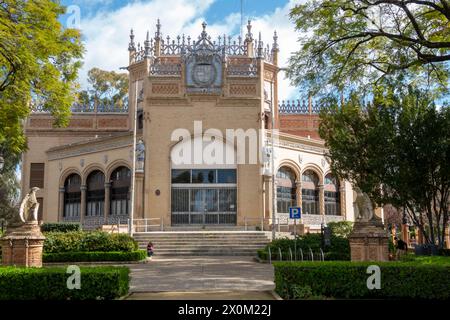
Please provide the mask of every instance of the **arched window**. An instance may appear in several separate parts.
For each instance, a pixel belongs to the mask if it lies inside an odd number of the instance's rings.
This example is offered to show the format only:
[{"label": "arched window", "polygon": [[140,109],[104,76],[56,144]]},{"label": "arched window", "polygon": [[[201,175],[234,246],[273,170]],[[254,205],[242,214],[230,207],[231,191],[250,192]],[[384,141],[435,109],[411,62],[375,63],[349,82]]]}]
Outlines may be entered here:
[{"label": "arched window", "polygon": [[63,217],[68,220],[72,220],[74,217],[79,219],[80,215],[81,201],[81,177],[77,174],[72,174],[66,178],[64,185],[64,208]]},{"label": "arched window", "polygon": [[86,216],[102,216],[104,213],[104,207],[105,195],[104,182],[105,184],[104,174],[100,171],[97,170],[90,173],[87,179],[86,212]]},{"label": "arched window", "polygon": [[319,203],[319,189],[318,191],[319,177],[315,172],[311,170],[306,170],[302,176],[302,212],[305,214],[313,214],[317,215],[320,214]]},{"label": "arched window", "polygon": [[339,184],[335,177],[331,174],[327,174],[325,178],[324,194],[325,206],[325,215],[341,215],[340,207],[340,203]]},{"label": "arched window", "polygon": [[131,175],[131,171],[127,167],[121,166],[114,170],[111,175],[110,179],[111,183],[111,204],[110,215],[128,215],[130,212],[130,195]]},{"label": "arched window", "polygon": [[278,171],[276,176],[277,186],[277,212],[282,213],[289,213],[289,207],[296,207],[296,186],[295,182],[296,178],[295,174],[291,168],[285,167],[281,167]]}]

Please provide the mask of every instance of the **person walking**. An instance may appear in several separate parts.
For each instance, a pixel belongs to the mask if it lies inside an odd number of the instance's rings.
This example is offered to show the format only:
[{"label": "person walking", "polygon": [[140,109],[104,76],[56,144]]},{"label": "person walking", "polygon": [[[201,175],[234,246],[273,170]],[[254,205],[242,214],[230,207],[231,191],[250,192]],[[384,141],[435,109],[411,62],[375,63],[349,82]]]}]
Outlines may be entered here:
[{"label": "person walking", "polygon": [[402,255],[406,254],[407,250],[407,243],[402,240],[396,237],[395,236],[396,243],[397,255],[397,259],[399,259]]}]

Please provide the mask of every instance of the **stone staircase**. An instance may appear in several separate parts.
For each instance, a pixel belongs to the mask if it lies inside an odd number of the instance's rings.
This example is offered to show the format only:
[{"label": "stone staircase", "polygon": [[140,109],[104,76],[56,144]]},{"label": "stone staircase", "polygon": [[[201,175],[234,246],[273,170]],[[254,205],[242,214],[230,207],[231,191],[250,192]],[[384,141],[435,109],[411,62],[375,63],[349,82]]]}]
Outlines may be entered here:
[{"label": "stone staircase", "polygon": [[247,231],[170,231],[166,232],[134,233],[133,238],[138,241],[140,249],[145,249],[150,240],[154,246],[155,256],[256,256],[256,251],[263,248],[270,241],[268,236],[265,232]]}]

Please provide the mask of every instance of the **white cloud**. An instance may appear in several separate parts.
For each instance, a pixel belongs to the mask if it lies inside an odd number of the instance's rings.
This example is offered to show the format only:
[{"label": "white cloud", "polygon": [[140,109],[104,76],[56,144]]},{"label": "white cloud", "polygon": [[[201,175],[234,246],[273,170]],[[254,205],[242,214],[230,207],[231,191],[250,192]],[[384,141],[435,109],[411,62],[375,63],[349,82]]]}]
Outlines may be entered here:
[{"label": "white cloud", "polygon": [[[136,36],[135,41],[143,43],[147,30],[154,36],[156,20],[161,19],[163,37],[169,35],[173,37],[183,33],[195,38],[201,33],[201,24],[205,19],[204,14],[215,0],[155,0],[145,2],[141,1],[131,3],[117,10],[108,12],[100,11],[93,17],[84,17],[81,10],[81,29],[84,39],[86,51],[83,67],[80,74],[80,80],[82,85],[86,84],[87,71],[93,67],[98,67],[102,69],[119,71],[120,67],[128,66],[128,54],[127,50],[129,39],[129,32],[132,27]],[[252,18],[254,39],[258,37],[258,32],[261,31],[264,43],[272,44],[273,31],[276,29],[279,37],[280,53],[279,63],[282,67],[286,66],[289,55],[296,50],[297,36],[292,22],[288,17],[289,11],[297,1],[292,0],[283,7],[275,9],[273,13],[258,17]],[[208,26],[207,31],[214,37],[232,32],[239,33],[240,18],[239,13],[233,13],[222,20]],[[296,98],[296,89],[289,85],[289,81],[284,79],[284,75],[282,71],[279,76],[280,81],[279,92],[279,99]]]}]

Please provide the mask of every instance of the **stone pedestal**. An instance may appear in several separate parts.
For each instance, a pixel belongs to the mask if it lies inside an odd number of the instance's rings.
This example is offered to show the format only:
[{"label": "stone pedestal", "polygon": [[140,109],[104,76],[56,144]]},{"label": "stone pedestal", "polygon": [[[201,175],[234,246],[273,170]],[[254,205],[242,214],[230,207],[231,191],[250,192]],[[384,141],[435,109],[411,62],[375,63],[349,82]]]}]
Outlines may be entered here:
[{"label": "stone pedestal", "polygon": [[384,229],[381,221],[373,220],[375,221],[363,222],[355,222],[353,230],[349,237],[351,253],[351,261],[388,261],[389,259],[388,234]]},{"label": "stone pedestal", "polygon": [[41,232],[38,224],[35,220],[34,222],[28,222],[20,226],[8,228],[6,232],[2,238],[0,238],[0,242],[2,247],[2,265],[9,266],[41,267],[42,267],[42,258],[43,246],[45,238]]}]

